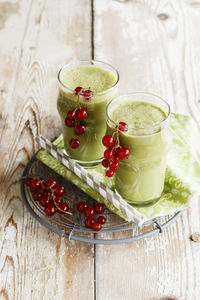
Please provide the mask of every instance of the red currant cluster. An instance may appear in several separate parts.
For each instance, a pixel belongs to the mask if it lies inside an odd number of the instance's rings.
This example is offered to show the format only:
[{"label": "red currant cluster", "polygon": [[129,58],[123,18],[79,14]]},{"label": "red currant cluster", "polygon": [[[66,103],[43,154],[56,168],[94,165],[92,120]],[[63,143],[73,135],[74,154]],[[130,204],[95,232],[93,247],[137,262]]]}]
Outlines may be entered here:
[{"label": "red currant cluster", "polygon": [[34,178],[28,177],[30,178],[26,178],[25,182],[27,187],[29,187],[32,194],[33,200],[38,201],[41,206],[44,207],[44,211],[48,216],[52,216],[53,215],[57,212],[61,214],[71,214],[69,211],[69,207],[67,203],[63,201],[62,197],[64,194],[65,190],[63,186],[61,185],[57,185],[56,181],[53,179],[49,179],[45,181],[44,179],[40,178]]},{"label": "red currant cluster", "polygon": [[[75,109],[76,110],[69,110],[65,119],[65,125],[68,127],[73,127],[75,135],[80,136],[84,134],[86,129],[85,125],[81,123],[81,122],[85,120],[87,116],[87,111],[80,107],[79,98],[81,94],[83,96],[85,100],[89,101],[93,95],[92,91],[90,90],[85,90],[81,87],[76,87],[74,91],[75,91],[75,93],[78,97],[77,105]],[[69,142],[70,147],[74,149],[78,148],[80,144],[80,143],[79,139],[75,138],[72,138]]]},{"label": "red currant cluster", "polygon": [[76,95],[80,95],[84,97],[86,99],[84,100],[90,101],[93,95],[93,92],[89,89],[85,89],[79,86],[74,89]]},{"label": "red currant cluster", "polygon": [[129,149],[127,147],[123,147],[120,145],[119,136],[120,132],[127,132],[128,130],[128,126],[127,124],[123,122],[119,122],[119,123],[116,127],[114,132],[113,135],[105,135],[102,140],[103,145],[108,148],[104,151],[104,155],[105,159],[102,161],[102,165],[106,168],[107,168],[106,172],[106,176],[108,177],[112,177],[117,170],[119,165],[119,160],[122,159],[126,159],[129,157],[130,153]]},{"label": "red currant cluster", "polygon": [[86,227],[91,229],[94,231],[99,231],[102,229],[102,225],[105,224],[106,220],[107,219],[103,216],[99,216],[96,221],[94,218],[95,213],[98,214],[102,214],[104,211],[104,204],[97,203],[93,206],[95,207],[88,206],[88,204],[84,201],[80,201],[77,206],[77,210],[85,215],[86,219],[85,220],[85,225]]}]

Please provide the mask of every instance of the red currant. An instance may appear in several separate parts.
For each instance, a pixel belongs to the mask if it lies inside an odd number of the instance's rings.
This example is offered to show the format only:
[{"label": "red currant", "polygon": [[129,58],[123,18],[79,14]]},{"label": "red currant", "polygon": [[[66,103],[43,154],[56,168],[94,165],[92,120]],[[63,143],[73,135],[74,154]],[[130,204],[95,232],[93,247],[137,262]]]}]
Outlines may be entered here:
[{"label": "red currant", "polygon": [[114,148],[117,144],[117,143],[114,139],[114,144],[112,146],[108,147],[109,149],[114,150]]},{"label": "red currant", "polygon": [[94,207],[95,212],[98,214],[100,214],[104,212],[104,208],[105,208],[104,204],[98,203],[96,203]]},{"label": "red currant", "polygon": [[119,160],[120,158],[120,152],[121,148],[119,145],[118,149],[117,147],[114,153],[114,158],[115,160]]},{"label": "red currant", "polygon": [[41,183],[39,179],[32,179],[30,183],[30,187],[33,189],[37,189],[41,187]]},{"label": "red currant", "polygon": [[90,100],[93,95],[92,91],[90,90],[84,90],[86,91],[82,91],[81,95],[83,95],[86,100]]},{"label": "red currant", "polygon": [[43,195],[46,196],[50,196],[51,194],[51,190],[49,189],[44,189],[43,191]]},{"label": "red currant", "polygon": [[75,120],[76,115],[75,111],[71,110],[70,109],[67,113],[67,119],[71,120]]},{"label": "red currant", "polygon": [[86,217],[92,217],[94,214],[94,209],[93,208],[88,206],[89,207],[84,208],[83,212]]},{"label": "red currant", "polygon": [[74,127],[75,125],[75,120],[71,120],[67,118],[65,120],[65,125],[68,127]]},{"label": "red currant", "polygon": [[106,147],[112,147],[113,146],[115,142],[113,137],[110,135],[105,135],[102,140],[103,145]]},{"label": "red currant", "polygon": [[110,166],[110,171],[113,171],[115,174],[117,170],[117,168],[112,168],[114,167]]},{"label": "red currant", "polygon": [[113,169],[117,169],[119,165],[119,162],[115,160],[113,160],[110,167]]},{"label": "red currant", "polygon": [[124,122],[119,122],[118,129],[119,131],[126,132],[128,131],[128,125]]},{"label": "red currant", "polygon": [[44,206],[50,202],[50,198],[48,196],[44,196],[44,194],[39,200],[39,204],[44,207]]},{"label": "red currant", "polygon": [[32,178],[28,177],[30,178],[26,178],[25,182],[26,186],[30,186],[31,184]]},{"label": "red currant", "polygon": [[129,157],[130,153],[129,149],[126,147],[122,147],[119,152],[119,155],[121,159],[127,159]]},{"label": "red currant", "polygon": [[65,188],[61,185],[56,185],[54,188],[54,194],[57,196],[62,196],[64,194],[65,190]]},{"label": "red currant", "polygon": [[84,134],[86,129],[84,125],[80,124],[76,126],[75,130],[75,134],[79,136]]},{"label": "red currant", "polygon": [[84,201],[82,201],[78,203],[77,208],[77,209],[79,212],[83,212],[83,210],[87,207],[88,207],[87,203]]},{"label": "red currant", "polygon": [[33,194],[33,198],[36,202],[37,201],[42,197],[42,194],[40,190],[36,190]]},{"label": "red currant", "polygon": [[93,218],[91,217],[89,217],[85,219],[85,225],[87,228],[91,228],[93,223],[95,222]]},{"label": "red currant", "polygon": [[44,186],[48,188],[48,187],[52,187],[52,188],[56,185],[56,181],[53,179],[48,179],[44,184]]},{"label": "red currant", "polygon": [[59,204],[57,209],[58,213],[62,214],[66,213],[69,209],[69,207],[67,203],[63,202]]},{"label": "red currant", "polygon": [[102,226],[99,222],[95,221],[92,225],[92,230],[95,231],[100,231],[102,228]]},{"label": "red currant", "polygon": [[104,159],[102,162],[102,164],[106,169],[110,164],[110,163],[108,159]]},{"label": "red currant", "polygon": [[105,224],[106,222],[106,218],[103,216],[99,216],[97,220],[100,224]]},{"label": "red currant", "polygon": [[58,196],[57,195],[54,199],[54,201],[58,204],[62,203],[63,201],[62,197]]},{"label": "red currant", "polygon": [[56,212],[56,211],[55,207],[53,203],[49,202],[50,203],[46,204],[44,210],[47,215],[50,216],[54,215]]},{"label": "red currant", "polygon": [[80,141],[78,139],[72,138],[69,142],[70,147],[74,149],[78,148],[80,144]]},{"label": "red currant", "polygon": [[119,157],[115,157],[115,154],[114,157],[112,161],[113,162],[119,162],[120,158]]},{"label": "red currant", "polygon": [[106,176],[108,177],[112,177],[114,175],[114,171],[110,169],[109,168],[106,172]]},{"label": "red currant", "polygon": [[77,110],[76,113],[76,117],[78,120],[82,120],[86,119],[87,115],[87,112],[83,109],[81,108]]},{"label": "red currant", "polygon": [[76,95],[80,94],[82,90],[82,87],[79,86],[74,89]]},{"label": "red currant", "polygon": [[113,151],[110,149],[106,149],[104,152],[104,157],[107,159],[111,159],[113,156]]}]

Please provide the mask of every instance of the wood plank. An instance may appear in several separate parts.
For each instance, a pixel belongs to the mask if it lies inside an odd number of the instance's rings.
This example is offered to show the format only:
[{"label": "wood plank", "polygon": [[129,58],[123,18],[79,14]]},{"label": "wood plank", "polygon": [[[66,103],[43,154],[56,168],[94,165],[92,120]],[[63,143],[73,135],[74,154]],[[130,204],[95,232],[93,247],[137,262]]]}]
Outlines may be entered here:
[{"label": "wood plank", "polygon": [[2,2],[0,6],[3,11],[5,21],[0,23],[0,58],[1,64],[0,73],[1,97],[0,106],[1,116],[0,120],[1,152],[0,176],[1,180],[1,209],[0,220],[1,224],[0,247],[1,258],[0,263],[0,299],[7,299],[93,299],[94,289],[94,253],[93,246],[74,242],[69,242],[48,231],[33,219],[26,210],[21,200],[18,180],[21,175],[26,164],[38,147],[34,139],[40,132],[50,139],[59,133],[61,129],[59,118],[56,109],[56,100],[57,92],[56,73],[61,63],[67,62],[76,57],[83,58],[91,58],[91,34],[90,30],[91,14],[90,0],[78,1],[67,1],[63,0],[53,1],[37,0],[39,1],[24,1]]},{"label": "wood plank", "polygon": [[[199,23],[200,9],[191,1],[126,1],[94,0],[94,58],[108,62],[120,70],[120,78],[121,92],[142,91],[148,91],[160,95],[170,103],[172,110],[181,113],[190,114],[195,120],[198,127],[200,123],[199,104],[199,87],[200,83],[199,66]],[[115,246],[96,246],[96,299],[108,300],[112,299],[119,300],[123,299],[152,300],[173,295],[180,299],[195,300],[200,299],[200,270],[198,266],[200,258],[199,245],[190,241],[189,237],[192,232],[200,230],[200,223],[199,218],[200,206],[197,198],[193,204],[175,224],[156,236],[130,244],[126,244]],[[114,234],[108,234],[106,238],[113,238]],[[126,235],[121,233],[120,238]]]}]

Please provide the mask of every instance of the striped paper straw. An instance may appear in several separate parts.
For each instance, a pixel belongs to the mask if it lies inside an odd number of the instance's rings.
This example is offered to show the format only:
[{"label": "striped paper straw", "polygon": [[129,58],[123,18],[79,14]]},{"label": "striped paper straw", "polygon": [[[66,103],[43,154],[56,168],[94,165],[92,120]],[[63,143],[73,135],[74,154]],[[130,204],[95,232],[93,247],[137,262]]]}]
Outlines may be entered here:
[{"label": "striped paper straw", "polygon": [[48,151],[51,155],[57,159],[62,162],[62,164],[72,171],[74,173],[81,179],[85,182],[93,189],[99,193],[103,198],[108,200],[111,203],[119,210],[128,217],[129,221],[134,221],[136,224],[141,225],[146,221],[145,217],[133,207],[129,204],[119,195],[114,192],[108,187],[103,184],[90,174],[89,175],[88,171],[68,156],[66,155],[59,149],[43,136],[39,136],[37,139],[41,146]]}]

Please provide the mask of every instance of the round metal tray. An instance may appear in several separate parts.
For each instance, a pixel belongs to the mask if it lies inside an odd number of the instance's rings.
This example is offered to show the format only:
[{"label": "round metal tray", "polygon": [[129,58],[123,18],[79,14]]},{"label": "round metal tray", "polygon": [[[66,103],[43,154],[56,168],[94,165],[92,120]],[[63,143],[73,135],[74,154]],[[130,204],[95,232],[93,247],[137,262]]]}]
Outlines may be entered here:
[{"label": "round metal tray", "polygon": [[[87,229],[84,225],[84,216],[77,211],[76,207],[78,202],[82,199],[86,200],[89,204],[93,205],[96,201],[78,188],[73,184],[57,174],[41,162],[36,159],[37,152],[28,163],[20,179],[21,189],[21,195],[26,207],[33,217],[43,225],[55,233],[70,240],[75,240],[95,244],[117,244],[136,241],[150,236],[163,231],[163,229],[169,226],[181,216],[182,210],[170,216],[153,219],[144,224],[140,227],[133,223],[129,223],[106,209],[103,215],[106,215],[107,222],[99,233],[95,233],[91,229]],[[25,177],[42,177],[46,179],[54,177],[58,183],[64,185],[66,190],[64,199],[68,204],[72,213],[72,215],[65,214],[64,216],[57,213],[53,216],[49,217],[45,214],[42,207],[35,201],[33,199],[29,190],[25,185]]]}]

